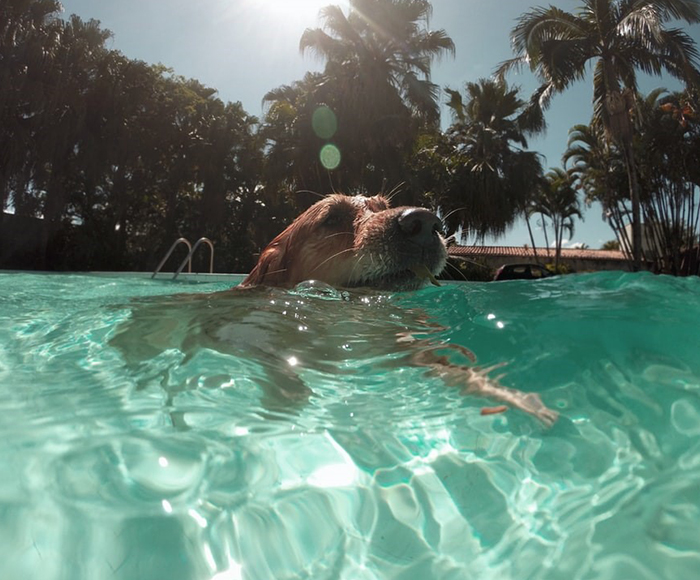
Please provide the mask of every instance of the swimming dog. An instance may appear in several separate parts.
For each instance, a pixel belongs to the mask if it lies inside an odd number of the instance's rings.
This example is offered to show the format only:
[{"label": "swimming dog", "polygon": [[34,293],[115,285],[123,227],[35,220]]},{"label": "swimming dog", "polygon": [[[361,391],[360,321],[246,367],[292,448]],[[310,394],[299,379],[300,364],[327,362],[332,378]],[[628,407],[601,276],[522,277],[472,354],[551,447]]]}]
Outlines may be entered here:
[{"label": "swimming dog", "polygon": [[[442,221],[433,213],[424,208],[410,207],[391,208],[387,199],[380,195],[372,197],[333,194],[316,203],[303,213],[264,249],[255,267],[238,288],[244,289],[259,285],[290,287],[305,280],[315,279],[335,287],[367,287],[380,290],[414,290],[430,281],[437,285],[436,276],[445,268],[447,253],[444,239],[441,235]],[[449,384],[462,384],[465,392],[486,397],[510,404],[536,416],[546,424],[552,424],[558,415],[544,405],[537,394],[528,394],[502,386],[487,376],[487,370],[453,364],[445,355],[436,355],[437,350],[452,349],[466,351],[457,345],[435,345],[427,341],[415,341],[409,334],[403,337],[404,344],[414,342],[413,363],[429,367]]]},{"label": "swimming dog", "polygon": [[481,410],[485,414],[504,412],[503,403],[529,413],[549,427],[557,418],[557,413],[544,405],[537,393],[526,393],[503,385],[490,375],[498,365],[483,369],[473,364],[458,364],[454,359],[475,363],[475,356],[464,347],[441,340],[438,336],[445,328],[430,321],[424,313],[372,301],[344,299],[345,304],[327,303],[310,307],[305,299],[284,291],[314,279],[317,287],[354,292],[415,290],[429,283],[438,284],[436,277],[445,266],[447,254],[440,218],[425,208],[411,207],[391,208],[387,198],[331,194],[307,209],[263,250],[255,267],[240,285],[227,292],[159,298],[139,305],[111,340],[129,362],[144,362],[169,349],[178,349],[187,359],[203,348],[250,358],[265,365],[266,371],[256,378],[263,393],[263,406],[268,409],[296,408],[313,394],[299,377],[304,367],[333,375],[342,372],[340,362],[348,353],[341,347],[352,341],[354,356],[373,361],[385,354],[391,365],[421,367],[449,386],[461,388],[461,393],[489,398],[500,405]]}]

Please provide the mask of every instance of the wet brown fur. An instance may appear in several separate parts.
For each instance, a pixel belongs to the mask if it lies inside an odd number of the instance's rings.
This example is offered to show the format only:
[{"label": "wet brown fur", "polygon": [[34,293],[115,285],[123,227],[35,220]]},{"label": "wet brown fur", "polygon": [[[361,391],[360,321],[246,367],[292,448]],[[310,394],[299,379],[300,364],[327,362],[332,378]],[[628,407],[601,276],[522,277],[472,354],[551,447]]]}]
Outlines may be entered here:
[{"label": "wet brown fur", "polygon": [[426,220],[424,230],[439,222],[438,218],[421,208],[391,207],[384,196],[367,197],[332,194],[316,203],[303,213],[264,249],[255,267],[239,287],[243,288],[260,285],[291,287],[302,281],[312,279],[321,281],[336,287],[353,287],[362,286],[385,289],[405,289],[416,288],[424,284],[410,269],[424,264],[432,274],[437,275],[445,267],[446,253],[444,241],[437,231],[424,231],[414,234],[405,226],[399,226],[401,216],[411,212],[420,217],[415,223],[420,230],[422,219]]}]

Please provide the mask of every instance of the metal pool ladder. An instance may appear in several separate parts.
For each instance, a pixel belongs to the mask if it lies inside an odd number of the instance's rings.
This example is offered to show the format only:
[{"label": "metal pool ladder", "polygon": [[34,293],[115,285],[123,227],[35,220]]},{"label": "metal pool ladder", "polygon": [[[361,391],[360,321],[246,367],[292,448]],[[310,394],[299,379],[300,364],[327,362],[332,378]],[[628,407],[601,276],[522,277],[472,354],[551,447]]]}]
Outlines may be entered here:
[{"label": "metal pool ladder", "polygon": [[210,239],[203,237],[198,240],[193,246],[186,238],[181,237],[174,242],[151,276],[152,279],[158,274],[179,243],[184,243],[188,248],[188,253],[187,255],[173,275],[172,280],[175,280],[182,271],[187,263],[188,267],[188,273],[191,273],[192,269],[192,256],[203,242],[208,245],[210,249],[210,264],[209,273],[213,274],[214,254],[214,246]]}]

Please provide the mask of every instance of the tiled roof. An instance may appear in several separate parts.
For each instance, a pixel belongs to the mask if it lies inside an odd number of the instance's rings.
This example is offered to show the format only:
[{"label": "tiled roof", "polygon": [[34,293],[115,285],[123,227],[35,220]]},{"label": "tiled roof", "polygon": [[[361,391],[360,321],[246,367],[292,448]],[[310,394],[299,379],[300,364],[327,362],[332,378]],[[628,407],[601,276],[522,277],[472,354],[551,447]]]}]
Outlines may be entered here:
[{"label": "tiled roof", "polygon": [[[527,259],[535,259],[535,254],[532,247],[518,246],[456,246],[448,247],[449,256],[476,257],[515,257]],[[616,250],[602,250],[562,248],[561,253],[562,258],[569,259],[626,261],[623,253]],[[549,248],[549,254],[547,248],[537,248],[537,257],[544,260],[548,255],[553,261],[555,252],[553,248]]]}]

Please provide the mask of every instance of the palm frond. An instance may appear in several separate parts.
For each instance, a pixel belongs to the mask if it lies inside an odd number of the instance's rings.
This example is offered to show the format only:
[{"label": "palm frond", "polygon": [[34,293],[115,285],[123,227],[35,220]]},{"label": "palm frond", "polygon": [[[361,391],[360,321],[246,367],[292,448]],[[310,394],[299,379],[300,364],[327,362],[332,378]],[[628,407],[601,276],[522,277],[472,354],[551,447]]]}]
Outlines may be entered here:
[{"label": "palm frond", "polygon": [[510,72],[513,71],[517,73],[522,71],[523,67],[529,66],[529,58],[527,55],[523,55],[508,59],[500,63],[494,71],[494,77],[498,80],[505,80],[506,75]]},{"label": "palm frond", "polygon": [[361,38],[353,24],[338,5],[330,5],[320,10],[320,19],[323,21],[324,27],[330,31],[334,37],[344,39],[348,42],[353,43],[357,43],[361,42]]},{"label": "palm frond", "polygon": [[340,42],[321,29],[306,29],[302,35],[299,44],[299,51],[303,54],[310,50],[316,57],[328,60],[337,60],[338,57],[343,54],[343,48]]},{"label": "palm frond", "polygon": [[652,9],[657,12],[662,22],[666,22],[674,20],[681,20],[691,24],[700,22],[700,4],[695,0],[654,0],[652,3],[647,0],[622,0],[620,3],[620,9],[623,14],[627,14],[642,9]]},{"label": "palm frond", "polygon": [[461,93],[459,91],[448,88],[445,88],[445,92],[451,97],[446,102],[447,106],[451,109],[453,117],[460,122],[466,122],[466,116],[464,110],[464,105]]},{"label": "palm frond", "polygon": [[430,123],[436,122],[439,118],[439,108],[437,101],[440,89],[436,84],[424,79],[419,79],[414,73],[409,73],[404,76],[403,85],[404,93],[406,100],[416,112]]}]

